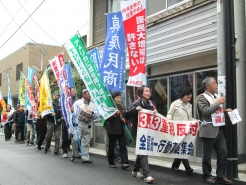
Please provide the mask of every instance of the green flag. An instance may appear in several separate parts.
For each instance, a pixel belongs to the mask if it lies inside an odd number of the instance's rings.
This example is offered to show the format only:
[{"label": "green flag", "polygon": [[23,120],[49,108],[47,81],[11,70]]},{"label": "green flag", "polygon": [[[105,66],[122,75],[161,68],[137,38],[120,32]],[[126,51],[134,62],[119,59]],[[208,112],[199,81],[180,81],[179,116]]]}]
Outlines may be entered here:
[{"label": "green flag", "polygon": [[79,73],[90,94],[92,99],[98,110],[104,119],[106,119],[111,116],[117,112],[117,109],[115,108],[109,93],[107,89],[106,89],[100,76],[93,62],[92,61],[90,56],[88,55],[84,45],[81,40],[79,35],[76,34],[76,35],[65,43],[65,47],[71,59]]},{"label": "green flag", "polygon": [[20,71],[20,81],[19,96],[19,104],[21,105],[25,105],[26,103],[26,89],[25,84],[26,78]]}]

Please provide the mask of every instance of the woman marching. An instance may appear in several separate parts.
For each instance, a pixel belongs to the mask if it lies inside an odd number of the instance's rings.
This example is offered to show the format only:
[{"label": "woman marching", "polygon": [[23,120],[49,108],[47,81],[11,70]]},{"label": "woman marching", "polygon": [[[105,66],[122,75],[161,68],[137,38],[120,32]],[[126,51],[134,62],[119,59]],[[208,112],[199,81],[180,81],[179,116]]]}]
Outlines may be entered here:
[{"label": "woman marching", "polygon": [[[144,109],[150,110],[157,114],[157,111],[155,107],[151,101],[149,100],[151,93],[150,89],[148,86],[144,85],[139,88],[138,93],[138,94],[140,98],[133,103],[125,112],[124,115],[125,118],[132,121],[132,134],[135,139],[137,135],[138,123],[138,112]],[[149,167],[148,156],[146,155],[137,155],[132,172],[132,176],[139,178],[144,178],[144,182],[149,183],[153,183],[155,179],[151,177]],[[141,167],[143,171],[143,175],[140,171]]]},{"label": "woman marching", "polygon": [[[184,88],[184,89],[181,94],[180,99],[178,99],[172,103],[169,110],[167,114],[167,118],[170,120],[187,121],[194,120],[192,117],[192,105],[189,103],[192,97],[192,89],[190,88]],[[194,171],[193,170],[190,166],[188,159],[179,159],[175,158],[172,165],[172,170],[178,172],[179,172],[179,167],[182,160],[182,162],[186,170],[187,175],[188,174],[190,174]]]},{"label": "woman marching", "polygon": [[7,119],[8,119],[5,124],[4,126],[5,140],[5,141],[9,141],[11,139],[12,135],[12,125],[13,121],[12,123],[13,118],[14,110],[13,111],[11,105],[7,104],[6,108],[7,114]]},{"label": "woman marching", "polygon": [[116,92],[117,93],[112,93],[112,97],[114,100],[118,109],[117,113],[110,117],[106,120],[106,127],[109,140],[108,159],[109,166],[112,168],[116,168],[116,166],[114,160],[114,150],[116,141],[118,141],[120,149],[121,165],[121,167],[123,170],[129,167],[128,160],[128,154],[126,146],[124,139],[123,129],[124,123],[122,120],[121,116],[124,112],[125,108],[124,107],[121,103],[121,94]]}]

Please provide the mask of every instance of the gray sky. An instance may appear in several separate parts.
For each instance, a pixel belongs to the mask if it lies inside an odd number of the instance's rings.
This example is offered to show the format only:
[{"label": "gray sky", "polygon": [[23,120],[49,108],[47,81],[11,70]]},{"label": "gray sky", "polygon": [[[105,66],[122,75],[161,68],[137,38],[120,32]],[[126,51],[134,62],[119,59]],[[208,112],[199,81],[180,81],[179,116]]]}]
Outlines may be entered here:
[{"label": "gray sky", "polygon": [[[0,60],[6,57],[27,43],[34,41],[38,43],[44,43],[44,44],[61,46],[78,31],[79,31],[81,35],[85,35],[87,31],[88,13],[88,5],[87,0],[44,0],[46,1],[40,0],[0,0]],[[7,43],[5,43],[17,29],[22,23],[23,25]],[[43,2],[44,3],[37,9],[34,14],[34,10]],[[26,21],[26,19],[33,13],[33,15]],[[9,12],[8,14],[7,9]],[[21,28],[23,31],[22,33]]]}]

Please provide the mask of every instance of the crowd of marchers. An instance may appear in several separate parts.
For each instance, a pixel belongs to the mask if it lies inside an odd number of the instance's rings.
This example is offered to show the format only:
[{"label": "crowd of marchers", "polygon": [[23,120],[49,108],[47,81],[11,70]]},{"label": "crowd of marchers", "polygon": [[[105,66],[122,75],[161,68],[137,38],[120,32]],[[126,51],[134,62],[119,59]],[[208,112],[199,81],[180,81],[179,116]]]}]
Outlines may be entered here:
[{"label": "crowd of marchers", "polygon": [[[58,92],[53,92],[53,112],[42,117],[39,111],[34,117],[31,110],[20,103],[15,111],[8,103],[6,107],[8,120],[1,125],[4,126],[5,141],[9,141],[13,138],[15,143],[26,144],[29,146],[35,145],[38,150],[43,150],[44,154],[51,151],[50,147],[52,136],[55,143],[54,150],[55,155],[59,154],[59,149],[62,148],[62,158],[68,158],[68,152],[71,151],[71,161],[80,160],[84,163],[88,163],[88,165],[93,162],[90,158],[89,151],[91,140],[91,129],[95,120],[100,116],[95,105],[91,99],[89,91],[85,88],[82,92],[82,98],[76,99],[76,92],[74,88],[70,88],[69,106],[73,116],[72,120],[75,132],[71,135],[68,134],[67,126],[62,113],[60,105]],[[205,92],[196,98],[196,103],[200,124],[199,136],[202,141],[203,154],[202,161],[203,179],[205,183],[212,184],[218,183],[223,184],[233,184],[226,176],[227,150],[225,140],[223,133],[223,126],[217,127],[213,126],[212,114],[219,110],[225,102],[225,98],[217,96],[218,86],[216,80],[212,77],[208,77],[203,80],[202,85]],[[113,92],[111,94],[119,111],[104,121],[105,149],[108,160],[108,164],[110,168],[116,168],[116,162],[120,164],[123,171],[129,168],[127,145],[125,139],[124,128],[125,124],[130,124],[132,138],[136,141],[138,125],[138,112],[144,109],[151,110],[154,114],[158,111],[150,99],[151,93],[151,89],[147,86],[143,85],[138,91],[139,98],[135,101],[127,108],[122,104],[121,93]],[[195,120],[192,116],[192,105],[189,103],[192,97],[192,88],[184,88],[179,99],[175,100],[171,105],[166,117],[170,120],[177,120],[184,121]],[[143,180],[147,183],[153,183],[154,179],[150,173],[149,164],[147,155],[137,155],[134,165],[131,171],[132,176]],[[194,173],[187,159],[174,159],[171,169],[178,173],[180,164],[182,162],[188,175]],[[211,162],[212,148],[217,154],[217,169],[216,171],[217,177],[213,177],[211,174],[212,169]],[[230,109],[224,109],[224,113],[232,111]]]}]

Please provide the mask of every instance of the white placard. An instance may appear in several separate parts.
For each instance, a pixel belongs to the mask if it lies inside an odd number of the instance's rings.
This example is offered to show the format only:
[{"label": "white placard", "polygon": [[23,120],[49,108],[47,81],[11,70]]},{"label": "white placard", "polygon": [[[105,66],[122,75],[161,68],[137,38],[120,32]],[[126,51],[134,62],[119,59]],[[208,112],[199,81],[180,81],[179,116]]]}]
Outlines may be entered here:
[{"label": "white placard", "polygon": [[228,113],[229,116],[232,123],[233,124],[235,124],[241,122],[242,120],[241,115],[240,117],[239,113],[237,109],[232,110],[234,111]]}]

